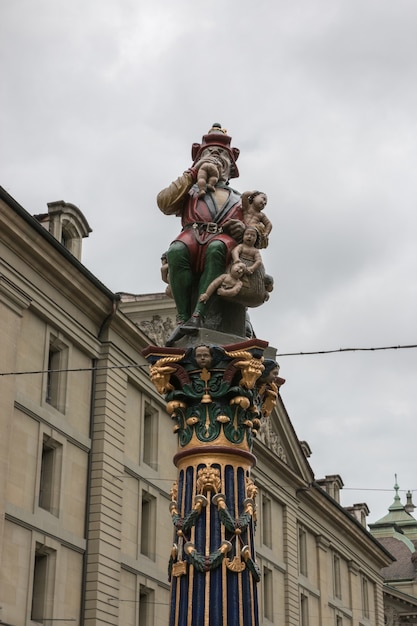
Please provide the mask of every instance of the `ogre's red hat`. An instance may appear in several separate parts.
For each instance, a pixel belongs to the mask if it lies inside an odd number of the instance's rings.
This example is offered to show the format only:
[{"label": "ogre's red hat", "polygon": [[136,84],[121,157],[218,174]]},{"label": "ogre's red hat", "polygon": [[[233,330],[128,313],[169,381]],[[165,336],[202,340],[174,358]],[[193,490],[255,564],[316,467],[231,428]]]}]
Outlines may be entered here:
[{"label": "ogre's red hat", "polygon": [[192,154],[193,164],[198,161],[204,149],[211,146],[218,146],[226,150],[229,154],[232,160],[230,178],[235,178],[239,176],[239,171],[236,165],[236,161],[240,153],[240,149],[231,146],[231,137],[227,135],[227,130],[222,128],[221,124],[215,122],[207,134],[202,137],[202,144],[194,143],[192,146]]}]

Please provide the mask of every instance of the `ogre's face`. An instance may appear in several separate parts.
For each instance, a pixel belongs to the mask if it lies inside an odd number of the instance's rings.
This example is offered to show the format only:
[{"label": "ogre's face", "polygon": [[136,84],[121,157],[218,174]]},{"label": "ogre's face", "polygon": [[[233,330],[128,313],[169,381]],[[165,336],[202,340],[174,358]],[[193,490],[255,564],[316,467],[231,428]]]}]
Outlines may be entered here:
[{"label": "ogre's face", "polygon": [[218,166],[219,170],[219,179],[226,181],[230,178],[231,167],[232,163],[231,158],[228,152],[222,148],[218,146],[212,146],[204,149],[201,154],[200,159],[209,158],[216,161],[216,165]]}]

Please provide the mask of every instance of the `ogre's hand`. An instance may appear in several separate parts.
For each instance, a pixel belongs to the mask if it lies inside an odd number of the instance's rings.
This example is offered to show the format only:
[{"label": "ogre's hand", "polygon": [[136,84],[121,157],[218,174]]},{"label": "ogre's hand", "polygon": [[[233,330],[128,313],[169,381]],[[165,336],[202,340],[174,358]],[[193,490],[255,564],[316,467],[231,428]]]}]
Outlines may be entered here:
[{"label": "ogre's hand", "polygon": [[241,241],[245,227],[243,222],[237,219],[229,219],[223,226],[223,230],[237,241]]}]

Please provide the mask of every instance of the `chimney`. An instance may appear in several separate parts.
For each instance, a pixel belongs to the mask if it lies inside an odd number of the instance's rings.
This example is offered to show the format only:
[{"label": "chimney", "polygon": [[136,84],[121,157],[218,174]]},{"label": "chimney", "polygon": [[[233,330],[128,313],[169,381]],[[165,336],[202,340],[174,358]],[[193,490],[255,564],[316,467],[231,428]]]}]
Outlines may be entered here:
[{"label": "chimney", "polygon": [[317,480],[317,484],[321,487],[336,501],[340,504],[340,491],[343,487],[344,484],[340,475],[326,475],[325,478]]},{"label": "chimney", "polygon": [[359,521],[363,525],[365,528],[367,524],[366,519],[370,512],[368,507],[366,503],[356,503],[349,507],[345,507],[347,511]]}]

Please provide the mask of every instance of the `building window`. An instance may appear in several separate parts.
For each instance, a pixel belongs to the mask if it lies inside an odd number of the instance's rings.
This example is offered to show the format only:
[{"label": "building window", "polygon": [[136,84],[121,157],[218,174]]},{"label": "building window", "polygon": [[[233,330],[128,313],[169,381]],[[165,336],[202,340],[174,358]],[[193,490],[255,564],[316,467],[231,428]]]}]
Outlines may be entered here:
[{"label": "building window", "polygon": [[141,541],[140,548],[141,554],[146,556],[151,559],[155,560],[155,549],[156,527],[156,498],[150,495],[148,492],[142,491],[141,514]]},{"label": "building window", "polygon": [[273,623],[273,572],[268,568],[264,566],[263,573],[263,590],[264,612],[264,617]]},{"label": "building window", "polygon": [[308,596],[304,594],[301,594],[300,599],[300,626],[309,626],[309,615]]},{"label": "building window", "polygon": [[140,585],[139,600],[139,625],[152,626],[154,623],[154,590],[147,588],[143,585]]},{"label": "building window", "polygon": [[48,354],[46,391],[46,402],[61,412],[65,412],[67,382],[68,354],[68,347],[59,339],[55,335],[50,335]]},{"label": "building window", "polygon": [[262,496],[262,540],[263,544],[272,549],[272,526],[271,505],[271,501],[267,496]]},{"label": "building window", "polygon": [[56,551],[48,548],[41,544],[36,543],[34,564],[33,577],[31,620],[43,624],[45,620],[49,625],[51,621],[53,611],[53,607]]},{"label": "building window", "polygon": [[62,245],[68,249],[70,249],[71,237],[68,231],[68,230],[63,229],[61,235],[61,241]]},{"label": "building window", "polygon": [[145,401],[144,414],[144,431],[143,442],[143,462],[156,470],[158,466],[158,411]]},{"label": "building window", "polygon": [[307,534],[305,530],[299,525],[298,532],[298,547],[299,569],[299,573],[305,576],[309,575],[308,574],[307,561]]},{"label": "building window", "polygon": [[71,220],[67,219],[68,220],[62,220],[61,243],[65,248],[80,260],[81,256],[80,254],[82,237],[76,227]]},{"label": "building window", "polygon": [[361,581],[362,593],[362,605],[363,615],[365,618],[369,618],[369,597],[368,580],[364,577],[363,576]]},{"label": "building window", "polygon": [[340,559],[338,555],[334,554],[333,557],[333,583],[334,597],[341,599],[342,597],[341,582],[340,563]]},{"label": "building window", "polygon": [[42,445],[41,462],[38,504],[40,508],[45,509],[57,517],[59,514],[59,506],[61,479],[62,455],[62,445],[50,437],[44,434]]}]

